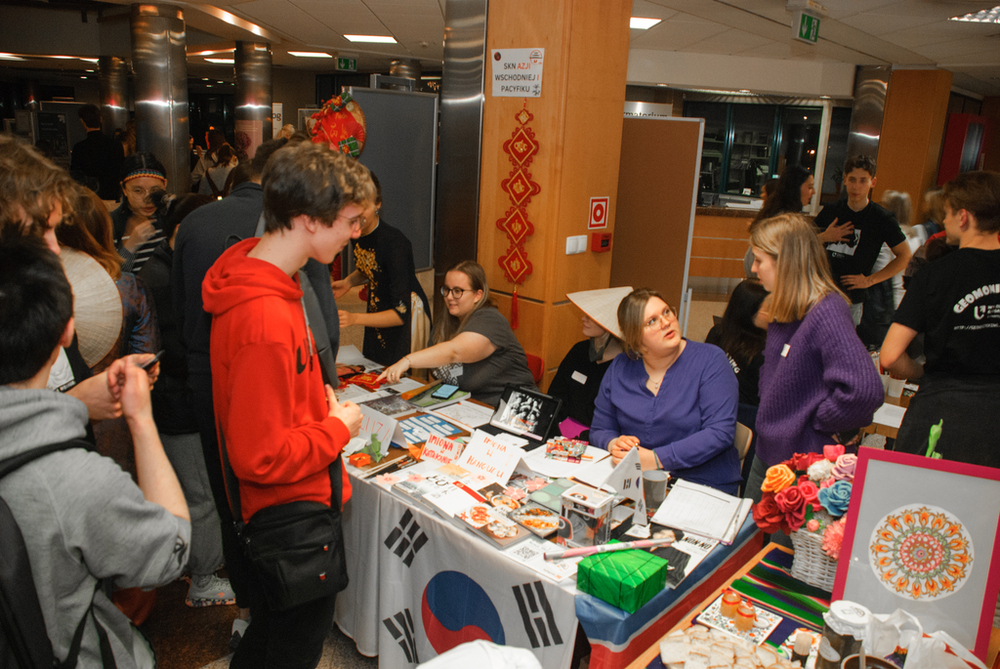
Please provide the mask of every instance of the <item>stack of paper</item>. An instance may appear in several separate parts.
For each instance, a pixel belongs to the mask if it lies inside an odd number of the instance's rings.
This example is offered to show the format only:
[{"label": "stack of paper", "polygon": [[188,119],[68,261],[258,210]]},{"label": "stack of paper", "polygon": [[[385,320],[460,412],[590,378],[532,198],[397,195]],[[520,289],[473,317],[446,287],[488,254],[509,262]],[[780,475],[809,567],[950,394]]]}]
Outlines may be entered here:
[{"label": "stack of paper", "polygon": [[731,544],[749,512],[752,505],[752,500],[738,498],[721,492],[711,487],[680,480],[673,487],[660,507],[652,518],[653,522],[711,539],[717,540],[727,545]]}]

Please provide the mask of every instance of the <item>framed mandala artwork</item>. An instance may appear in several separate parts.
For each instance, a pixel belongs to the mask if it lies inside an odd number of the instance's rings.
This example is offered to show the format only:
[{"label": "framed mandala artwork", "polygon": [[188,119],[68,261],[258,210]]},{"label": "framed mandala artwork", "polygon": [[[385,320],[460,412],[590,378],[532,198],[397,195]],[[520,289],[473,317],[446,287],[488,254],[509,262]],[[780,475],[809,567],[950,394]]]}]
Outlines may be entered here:
[{"label": "framed mandala artwork", "polygon": [[1000,539],[1000,470],[908,454],[861,448],[832,598],[858,602],[876,613],[890,614],[899,607],[918,617],[926,632],[945,631],[985,662],[1000,582],[1000,561],[993,557]]}]

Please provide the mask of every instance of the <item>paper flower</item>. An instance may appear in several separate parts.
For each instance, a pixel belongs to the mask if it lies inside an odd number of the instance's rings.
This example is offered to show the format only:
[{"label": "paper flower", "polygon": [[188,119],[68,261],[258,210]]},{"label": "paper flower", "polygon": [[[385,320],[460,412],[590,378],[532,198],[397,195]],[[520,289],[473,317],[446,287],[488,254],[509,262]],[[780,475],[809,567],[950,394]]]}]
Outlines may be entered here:
[{"label": "paper flower", "polygon": [[823,536],[822,547],[829,557],[834,560],[838,560],[844,536],[845,521],[842,519],[829,524],[826,529]]},{"label": "paper flower", "polygon": [[778,507],[774,497],[775,496],[765,495],[760,502],[754,505],[752,511],[754,520],[758,527],[766,533],[775,533],[783,530],[782,524],[785,520],[785,515]]},{"label": "paper flower", "polygon": [[761,486],[762,492],[771,492],[776,493],[790,486],[795,480],[795,474],[790,468],[783,464],[779,464],[771,467],[767,470],[765,479]]},{"label": "paper flower", "polygon": [[846,480],[837,481],[829,487],[823,488],[819,491],[818,498],[821,504],[832,516],[837,517],[843,516],[847,511],[851,495],[852,488],[852,484]]},{"label": "paper flower", "polygon": [[800,454],[795,454],[785,463],[792,469],[796,471],[805,471],[813,464],[824,459],[823,454],[817,453],[804,453]]},{"label": "paper flower", "polygon": [[806,503],[812,505],[814,511],[820,507],[818,500],[819,489],[817,485],[810,480],[807,479],[803,481],[801,479],[797,487],[798,487]]},{"label": "paper flower", "polygon": [[834,465],[833,463],[827,460],[821,460],[810,466],[807,470],[807,474],[810,479],[818,484],[827,479],[831,476]]},{"label": "paper flower", "polygon": [[785,517],[786,533],[794,532],[804,524],[807,507],[798,488],[793,486],[781,491],[775,495],[775,500],[780,510],[784,505]]},{"label": "paper flower", "polygon": [[837,480],[853,481],[855,471],[857,462],[857,456],[853,454],[846,454],[838,457],[832,472],[833,478]]},{"label": "paper flower", "polygon": [[806,529],[810,532],[816,532],[819,528],[819,522],[814,518],[809,520],[806,524]]},{"label": "paper flower", "polygon": [[825,445],[823,448],[823,454],[826,460],[832,462],[836,462],[837,458],[845,454],[845,449],[843,445],[839,444],[835,444],[831,445]]}]

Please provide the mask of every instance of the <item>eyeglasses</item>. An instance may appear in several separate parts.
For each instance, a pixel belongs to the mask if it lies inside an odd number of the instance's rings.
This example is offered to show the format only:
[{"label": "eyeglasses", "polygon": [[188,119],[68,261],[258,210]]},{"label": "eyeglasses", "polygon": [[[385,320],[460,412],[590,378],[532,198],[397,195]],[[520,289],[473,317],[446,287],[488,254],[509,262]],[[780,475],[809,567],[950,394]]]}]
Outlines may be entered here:
[{"label": "eyeglasses", "polygon": [[137,198],[142,198],[144,199],[150,196],[154,193],[165,190],[161,187],[156,187],[148,189],[137,186],[126,188],[127,193]]},{"label": "eyeglasses", "polygon": [[669,323],[674,316],[674,314],[671,308],[667,306],[661,313],[654,316],[645,322],[644,327],[647,329],[652,329],[661,325],[661,323]]},{"label": "eyeglasses", "polygon": [[352,218],[346,218],[342,216],[338,216],[336,220],[344,219],[348,222],[351,229],[361,229],[365,220],[364,216],[359,214],[359,215]]},{"label": "eyeglasses", "polygon": [[473,292],[472,289],[465,289],[456,287],[454,288],[450,288],[443,285],[440,290],[442,296],[446,297],[450,296],[455,299],[460,299],[464,292]]}]

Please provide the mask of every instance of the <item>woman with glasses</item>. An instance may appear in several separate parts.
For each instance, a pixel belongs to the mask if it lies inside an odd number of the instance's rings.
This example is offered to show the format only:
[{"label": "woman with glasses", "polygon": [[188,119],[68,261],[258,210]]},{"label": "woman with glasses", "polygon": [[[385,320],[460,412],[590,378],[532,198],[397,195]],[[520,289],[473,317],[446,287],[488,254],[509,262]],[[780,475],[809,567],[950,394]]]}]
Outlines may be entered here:
[{"label": "woman with glasses", "polygon": [[122,272],[138,272],[151,254],[163,239],[163,222],[152,197],[153,193],[165,190],[167,183],[165,168],[152,153],[140,152],[126,157],[123,162],[121,185],[124,196],[121,205],[111,213],[114,233],[114,242],[122,261]]},{"label": "woman with glasses", "polygon": [[884,398],[881,380],[869,355],[854,329],[847,298],[833,280],[826,254],[815,227],[800,215],[785,214],[758,221],[751,230],[751,247],[754,258],[753,268],[770,296],[768,329],[759,383],[760,404],[756,420],[757,436],[756,448],[745,495],[759,502],[766,470],[798,453],[822,452],[823,446],[839,442],[838,434],[868,425]]},{"label": "woman with glasses", "polygon": [[361,213],[361,236],[354,243],[353,249],[356,269],[345,278],[333,283],[334,296],[339,298],[354,287],[368,284],[366,314],[339,310],[340,328],[358,325],[365,326],[363,353],[365,357],[382,365],[389,365],[410,353],[426,347],[430,336],[428,300],[416,276],[411,243],[403,232],[381,220],[379,214],[382,203],[381,185],[374,174],[370,174],[376,190],[376,200]]},{"label": "woman with glasses", "polygon": [[462,261],[448,270],[441,290],[446,308],[435,324],[435,345],[408,355],[383,371],[379,378],[395,383],[410,368],[432,368],[435,377],[471,393],[473,398],[495,406],[499,400],[505,385],[534,386],[524,351],[506,320],[489,297],[489,289],[483,268],[475,261]]},{"label": "woman with glasses", "polygon": [[741,481],[739,456],[734,446],[738,384],[725,354],[715,346],[682,339],[676,314],[657,291],[644,288],[631,292],[618,306],[618,320],[627,355],[616,357],[605,374],[597,399],[590,435],[592,444],[609,450],[615,465],[632,449],[637,448],[643,470],[664,469],[676,477],[713,487],[735,496]]}]

